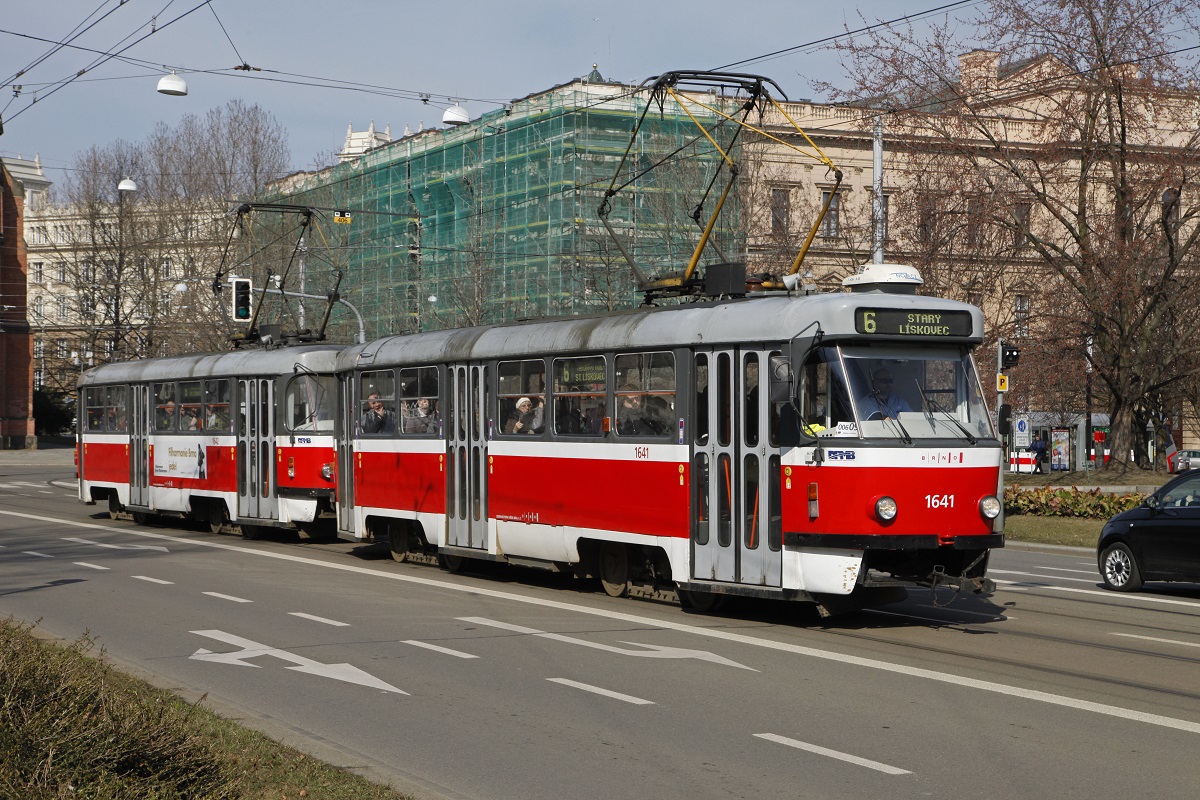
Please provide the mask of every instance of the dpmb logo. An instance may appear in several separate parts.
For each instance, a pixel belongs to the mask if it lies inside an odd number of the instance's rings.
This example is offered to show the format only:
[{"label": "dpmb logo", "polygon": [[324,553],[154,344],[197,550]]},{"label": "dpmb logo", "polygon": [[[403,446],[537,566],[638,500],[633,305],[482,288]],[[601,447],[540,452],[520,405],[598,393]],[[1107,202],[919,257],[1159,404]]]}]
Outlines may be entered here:
[{"label": "dpmb logo", "polygon": [[830,460],[841,461],[855,460],[855,450],[829,450],[827,455]]}]

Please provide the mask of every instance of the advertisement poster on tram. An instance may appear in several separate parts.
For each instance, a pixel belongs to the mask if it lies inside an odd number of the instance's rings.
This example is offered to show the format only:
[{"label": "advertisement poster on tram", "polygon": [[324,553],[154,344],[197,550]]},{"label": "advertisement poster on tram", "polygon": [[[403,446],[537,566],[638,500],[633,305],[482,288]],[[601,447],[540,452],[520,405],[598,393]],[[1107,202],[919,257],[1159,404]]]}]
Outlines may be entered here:
[{"label": "advertisement poster on tram", "polygon": [[1050,441],[1050,463],[1052,471],[1068,471],[1070,467],[1070,449],[1071,433],[1069,429],[1061,428],[1051,430]]}]

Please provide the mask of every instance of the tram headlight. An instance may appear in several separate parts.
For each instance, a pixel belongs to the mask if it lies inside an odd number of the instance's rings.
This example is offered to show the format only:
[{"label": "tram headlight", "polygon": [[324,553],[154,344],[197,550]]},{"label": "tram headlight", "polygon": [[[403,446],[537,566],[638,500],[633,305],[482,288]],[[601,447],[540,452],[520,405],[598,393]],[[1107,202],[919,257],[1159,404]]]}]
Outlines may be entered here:
[{"label": "tram headlight", "polygon": [[1001,511],[1002,506],[997,497],[989,495],[981,499],[979,503],[979,509],[982,516],[988,519],[994,519],[998,517]]},{"label": "tram headlight", "polygon": [[333,476],[333,463],[324,463],[321,468],[321,475],[324,480],[331,481]]},{"label": "tram headlight", "polygon": [[882,521],[889,522],[895,518],[898,511],[898,507],[896,502],[892,497],[885,496],[878,499],[875,504],[875,512],[877,517]]}]

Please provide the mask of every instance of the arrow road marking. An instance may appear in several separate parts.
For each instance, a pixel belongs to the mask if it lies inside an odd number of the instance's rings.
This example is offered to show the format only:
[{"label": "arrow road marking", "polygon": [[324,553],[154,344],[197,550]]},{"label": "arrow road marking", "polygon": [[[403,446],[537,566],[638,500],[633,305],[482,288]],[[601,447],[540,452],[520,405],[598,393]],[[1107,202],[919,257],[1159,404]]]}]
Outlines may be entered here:
[{"label": "arrow road marking", "polygon": [[707,651],[668,647],[632,642],[621,642],[634,647],[647,648],[642,650],[633,650],[571,637],[565,635],[544,632],[539,630],[477,617],[463,617],[460,621],[532,635],[618,654],[637,657],[678,659],[691,658],[753,671],[759,671]]},{"label": "arrow road marking", "polygon": [[405,695],[409,694],[347,663],[325,664],[218,630],[204,630],[191,633],[242,648],[238,651],[227,653],[217,653],[201,648],[188,658],[203,661],[260,668],[260,665],[247,663],[247,659],[270,656],[295,664],[286,669]]},{"label": "arrow road marking", "polygon": [[82,538],[66,537],[61,537],[66,541],[95,546],[103,548],[125,550],[153,550],[168,553],[169,551],[167,547],[154,545],[126,544],[115,544],[98,542]]}]

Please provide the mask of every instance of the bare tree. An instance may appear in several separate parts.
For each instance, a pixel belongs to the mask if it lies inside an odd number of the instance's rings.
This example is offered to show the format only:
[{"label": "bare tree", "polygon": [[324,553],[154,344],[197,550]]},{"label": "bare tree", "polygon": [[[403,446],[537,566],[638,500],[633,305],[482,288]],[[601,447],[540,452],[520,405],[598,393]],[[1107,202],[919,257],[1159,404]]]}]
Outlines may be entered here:
[{"label": "bare tree", "polygon": [[1195,64],[1170,53],[1183,32],[1200,28],[1200,8],[1178,0],[990,0],[982,5],[968,33],[996,49],[976,50],[950,22],[919,36],[911,29],[872,32],[838,45],[854,80],[851,90],[833,93],[843,99],[866,97],[891,107],[901,139],[926,142],[956,163],[968,192],[993,204],[987,215],[995,227],[1020,234],[1030,259],[1017,259],[1004,280],[1029,279],[1034,261],[1044,283],[1043,301],[1032,312],[1031,336],[1071,341],[1088,360],[1110,410],[1112,466],[1126,468],[1140,436],[1142,421],[1179,383],[1200,369],[1200,341],[1179,335],[1179,326],[1200,303],[1200,283],[1188,277],[1198,269],[1200,142],[1196,128]]}]

